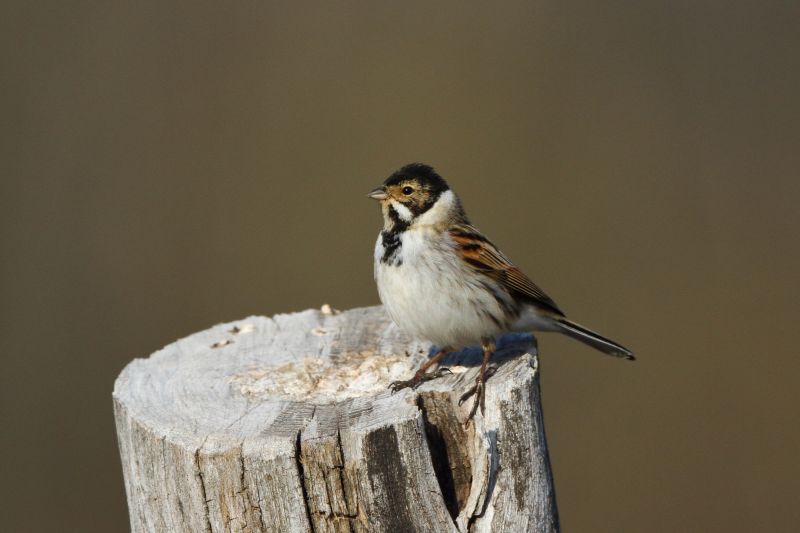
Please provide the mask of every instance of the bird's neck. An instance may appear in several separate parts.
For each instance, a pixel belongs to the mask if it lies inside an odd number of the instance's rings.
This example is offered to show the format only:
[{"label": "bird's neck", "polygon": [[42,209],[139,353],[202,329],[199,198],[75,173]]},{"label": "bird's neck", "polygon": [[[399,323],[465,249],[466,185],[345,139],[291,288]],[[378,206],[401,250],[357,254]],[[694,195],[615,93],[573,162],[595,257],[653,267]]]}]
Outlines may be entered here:
[{"label": "bird's neck", "polygon": [[444,232],[448,227],[454,224],[467,223],[467,218],[462,206],[460,200],[453,191],[448,190],[443,192],[432,206],[427,210],[416,218],[411,226],[433,228]]}]

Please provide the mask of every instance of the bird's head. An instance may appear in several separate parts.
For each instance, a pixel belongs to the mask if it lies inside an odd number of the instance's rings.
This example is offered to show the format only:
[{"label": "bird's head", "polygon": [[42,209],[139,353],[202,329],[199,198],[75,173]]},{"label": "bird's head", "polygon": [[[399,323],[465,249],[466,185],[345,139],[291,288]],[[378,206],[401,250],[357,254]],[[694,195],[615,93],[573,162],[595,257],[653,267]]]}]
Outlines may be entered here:
[{"label": "bird's head", "polygon": [[457,197],[449,187],[446,181],[430,166],[420,163],[411,163],[399,169],[386,179],[383,184],[370,192],[367,196],[381,202],[384,217],[385,229],[404,229],[415,224],[428,225],[438,225],[448,223],[456,220],[465,221],[463,210]]}]

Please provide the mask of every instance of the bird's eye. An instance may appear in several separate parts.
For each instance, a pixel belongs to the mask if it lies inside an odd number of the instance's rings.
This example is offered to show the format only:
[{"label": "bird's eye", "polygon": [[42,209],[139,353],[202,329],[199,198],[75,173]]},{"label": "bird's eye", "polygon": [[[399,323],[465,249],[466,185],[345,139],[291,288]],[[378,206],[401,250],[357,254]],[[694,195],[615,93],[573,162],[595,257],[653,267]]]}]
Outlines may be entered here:
[{"label": "bird's eye", "polygon": [[414,190],[412,187],[408,186],[407,186],[402,189],[403,194],[407,195],[411,195],[412,194]]}]

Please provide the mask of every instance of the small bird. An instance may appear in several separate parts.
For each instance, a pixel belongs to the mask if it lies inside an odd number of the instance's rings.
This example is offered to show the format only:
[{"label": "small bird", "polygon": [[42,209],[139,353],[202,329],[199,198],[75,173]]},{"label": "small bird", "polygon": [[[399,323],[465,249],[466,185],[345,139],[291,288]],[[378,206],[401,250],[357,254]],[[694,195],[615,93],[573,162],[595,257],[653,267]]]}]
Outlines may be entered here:
[{"label": "small bird", "polygon": [[440,376],[445,369],[427,373],[446,353],[468,346],[480,344],[483,350],[482,363],[474,386],[460,397],[459,405],[475,394],[467,422],[473,418],[478,407],[485,411],[485,382],[493,371],[487,368],[498,336],[507,332],[555,331],[565,334],[609,355],[634,360],[633,353],[626,348],[568,319],[552,299],[520,270],[470,222],[458,197],[433,167],[420,163],[411,163],[398,170],[367,195],[381,203],[384,224],[376,243],[374,255],[374,274],[380,298],[390,317],[406,333],[434,344],[440,350],[421,366],[410,380],[393,382],[390,386],[394,391],[407,387],[415,388],[421,383]]}]

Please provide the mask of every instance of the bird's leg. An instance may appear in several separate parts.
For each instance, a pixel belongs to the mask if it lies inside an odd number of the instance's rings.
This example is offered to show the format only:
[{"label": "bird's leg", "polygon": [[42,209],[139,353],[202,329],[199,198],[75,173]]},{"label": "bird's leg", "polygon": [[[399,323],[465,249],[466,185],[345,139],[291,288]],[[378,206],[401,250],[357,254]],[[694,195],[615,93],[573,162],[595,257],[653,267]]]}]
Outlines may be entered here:
[{"label": "bird's leg", "polygon": [[474,394],[476,397],[473,405],[467,418],[467,423],[473,419],[479,405],[483,416],[485,413],[485,385],[486,381],[495,371],[487,372],[488,363],[495,350],[495,344],[494,339],[483,339],[481,343],[483,350],[483,357],[480,369],[474,386],[464,393],[460,398],[458,403],[461,405]]},{"label": "bird's leg", "polygon": [[402,381],[394,381],[389,386],[393,393],[407,387],[414,389],[424,382],[443,376],[445,372],[450,373],[449,369],[445,368],[441,368],[434,372],[426,373],[429,368],[435,364],[447,353],[453,350],[449,347],[444,347],[438,351],[435,355],[422,364],[410,380]]}]

